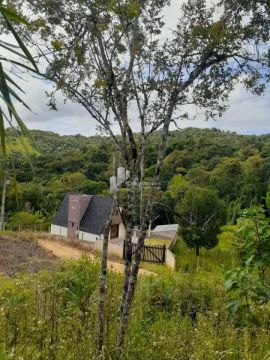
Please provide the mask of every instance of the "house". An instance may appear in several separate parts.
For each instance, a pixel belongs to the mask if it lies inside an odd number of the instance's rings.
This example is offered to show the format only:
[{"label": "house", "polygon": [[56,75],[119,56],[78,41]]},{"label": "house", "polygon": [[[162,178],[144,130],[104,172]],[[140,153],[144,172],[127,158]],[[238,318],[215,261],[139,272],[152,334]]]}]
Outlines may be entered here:
[{"label": "house", "polygon": [[[112,198],[93,195],[75,194],[66,194],[51,224],[51,234],[66,237],[72,239],[76,239],[85,240],[94,243],[103,238],[103,231],[104,225],[110,214],[112,206]],[[125,235],[125,230],[120,213],[116,213],[113,218],[109,237],[110,239],[119,238],[123,238]]]}]

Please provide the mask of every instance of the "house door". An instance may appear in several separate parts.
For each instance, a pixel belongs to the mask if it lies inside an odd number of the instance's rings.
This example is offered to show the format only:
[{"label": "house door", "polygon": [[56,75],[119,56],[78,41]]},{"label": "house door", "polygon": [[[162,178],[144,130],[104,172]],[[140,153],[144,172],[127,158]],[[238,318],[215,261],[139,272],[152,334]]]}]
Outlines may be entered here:
[{"label": "house door", "polygon": [[111,239],[116,238],[118,237],[119,231],[119,226],[118,224],[116,225],[112,225],[111,228],[111,232],[110,237]]}]

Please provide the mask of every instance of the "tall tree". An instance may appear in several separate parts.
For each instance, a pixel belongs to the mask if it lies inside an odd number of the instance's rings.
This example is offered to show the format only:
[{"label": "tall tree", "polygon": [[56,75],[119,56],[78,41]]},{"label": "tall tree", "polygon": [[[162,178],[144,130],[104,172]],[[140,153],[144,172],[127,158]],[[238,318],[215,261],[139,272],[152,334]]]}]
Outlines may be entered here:
[{"label": "tall tree", "polygon": [[213,187],[217,190],[220,197],[225,198],[229,201],[236,199],[239,195],[240,189],[240,184],[242,173],[241,163],[238,159],[230,158],[224,158],[224,160],[217,165],[211,174],[210,181]]},{"label": "tall tree", "polygon": [[[97,123],[100,129],[111,137],[119,150],[121,165],[131,171],[131,179],[126,198],[128,211],[125,218],[127,254],[117,344],[117,349],[122,349],[132,302],[136,286],[140,261],[148,224],[153,208],[153,203],[164,157],[170,124],[182,118],[189,116],[186,105],[193,104],[204,111],[206,118],[220,116],[226,108],[226,101],[235,84],[239,81],[248,89],[260,94],[263,90],[263,82],[268,80],[267,73],[263,68],[268,66],[268,55],[266,47],[261,45],[268,42],[268,36],[258,40],[255,28],[247,29],[244,16],[241,12],[231,16],[230,8],[225,5],[225,10],[215,7],[207,8],[205,0],[190,0],[182,6],[177,27],[168,37],[164,34],[163,9],[170,4],[168,0],[77,0],[55,1],[29,0],[23,2],[23,9],[29,14],[36,32],[27,38],[36,46],[41,57],[47,61],[47,75],[56,82],[56,90],[61,90],[66,97],[81,104]],[[159,129],[159,149],[150,188],[146,197],[144,185],[145,144],[149,141],[149,135]],[[138,243],[133,262],[131,255],[131,238],[132,220],[136,209],[140,213],[140,227]],[[102,349],[103,327],[100,322],[99,351]],[[51,95],[51,104],[55,109],[54,94]],[[102,263],[106,266],[106,251]],[[102,271],[103,281],[106,273],[103,267]],[[16,0],[16,6],[22,2]],[[134,131],[140,132],[136,137]]]},{"label": "tall tree", "polygon": [[220,200],[214,191],[210,189],[199,187],[192,187],[187,190],[182,201],[176,207],[176,211],[181,233],[183,239],[189,247],[194,248],[196,251],[197,269],[199,265],[200,248],[203,247],[209,249],[215,247],[218,241],[217,236],[219,229],[225,218],[225,209],[224,202]]}]

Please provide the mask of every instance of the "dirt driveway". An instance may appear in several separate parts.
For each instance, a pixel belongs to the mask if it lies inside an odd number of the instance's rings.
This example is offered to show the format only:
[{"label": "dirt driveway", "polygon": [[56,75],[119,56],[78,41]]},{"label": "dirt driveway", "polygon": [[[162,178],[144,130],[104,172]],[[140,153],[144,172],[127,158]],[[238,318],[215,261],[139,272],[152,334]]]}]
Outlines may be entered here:
[{"label": "dirt driveway", "polygon": [[[80,250],[71,246],[55,241],[52,240],[38,239],[38,244],[45,249],[48,250],[54,255],[60,258],[73,259],[77,260],[80,259],[80,258],[83,253],[87,253],[88,256],[94,260],[99,259],[98,257],[97,257],[93,254],[89,252]],[[119,263],[114,261],[108,260],[108,268],[116,271],[119,272],[123,273],[125,268],[124,264]],[[139,274],[150,275],[157,275],[154,273],[143,269],[139,269]]]}]

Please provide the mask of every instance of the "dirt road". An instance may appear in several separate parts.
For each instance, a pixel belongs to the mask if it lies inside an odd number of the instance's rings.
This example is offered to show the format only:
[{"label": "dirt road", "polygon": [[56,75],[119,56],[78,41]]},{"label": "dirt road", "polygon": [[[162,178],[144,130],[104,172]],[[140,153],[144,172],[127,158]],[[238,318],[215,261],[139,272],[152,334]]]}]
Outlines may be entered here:
[{"label": "dirt road", "polygon": [[[74,259],[76,260],[80,259],[80,258],[83,253],[87,253],[88,256],[94,260],[98,259],[95,255],[89,252],[86,252],[70,246],[58,242],[45,239],[39,239],[38,242],[39,245],[48,250],[54,255],[60,258]],[[123,273],[124,271],[125,266],[122,264],[114,261],[108,260],[108,268]],[[155,273],[143,269],[139,269],[139,274],[150,275],[155,275]]]}]

